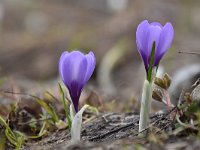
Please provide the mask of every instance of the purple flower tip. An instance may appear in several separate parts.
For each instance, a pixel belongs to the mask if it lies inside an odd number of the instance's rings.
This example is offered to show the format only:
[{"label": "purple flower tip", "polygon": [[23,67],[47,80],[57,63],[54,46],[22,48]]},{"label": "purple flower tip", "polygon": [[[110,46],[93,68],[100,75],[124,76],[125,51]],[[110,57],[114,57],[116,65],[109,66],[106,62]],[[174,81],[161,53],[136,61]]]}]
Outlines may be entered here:
[{"label": "purple flower tip", "polygon": [[66,51],[62,53],[62,54],[59,61],[59,72],[62,80],[64,84],[65,84],[69,91],[75,111],[78,112],[78,105],[80,96],[83,88],[91,76],[94,70],[96,62],[95,56],[94,56],[93,52],[90,52],[87,54],[86,55],[79,51],[75,51],[69,52]]},{"label": "purple flower tip", "polygon": [[146,71],[148,71],[150,58],[153,44],[155,41],[155,47],[154,62],[153,67],[157,66],[164,55],[170,47],[174,36],[174,30],[172,25],[170,24],[172,23],[166,23],[163,27],[160,23],[156,22],[150,23],[146,20],[144,20],[138,25],[136,33],[136,41],[138,52],[139,52],[141,57],[143,60],[145,67]]}]

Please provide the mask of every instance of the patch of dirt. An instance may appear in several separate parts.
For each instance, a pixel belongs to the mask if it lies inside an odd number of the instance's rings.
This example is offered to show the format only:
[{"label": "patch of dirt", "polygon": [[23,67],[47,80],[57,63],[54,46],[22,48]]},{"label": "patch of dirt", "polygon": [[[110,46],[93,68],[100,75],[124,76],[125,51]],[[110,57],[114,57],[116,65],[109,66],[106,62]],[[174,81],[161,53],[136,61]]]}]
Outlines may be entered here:
[{"label": "patch of dirt", "polygon": [[[128,145],[131,147],[135,144],[145,144],[147,148],[149,143],[146,138],[143,138],[138,135],[139,115],[135,113],[107,113],[101,115],[97,118],[90,122],[83,125],[82,132],[82,143],[74,145],[70,144],[70,130],[63,130],[55,132],[46,137],[39,141],[28,142],[24,148],[24,150],[37,149],[53,150],[56,149],[121,149],[124,145]],[[154,133],[159,134],[162,130],[166,131],[170,131],[174,128],[172,123],[173,121],[169,116],[170,112],[164,111],[166,112],[162,112],[156,113],[150,116],[151,124],[150,130],[149,134]]]}]

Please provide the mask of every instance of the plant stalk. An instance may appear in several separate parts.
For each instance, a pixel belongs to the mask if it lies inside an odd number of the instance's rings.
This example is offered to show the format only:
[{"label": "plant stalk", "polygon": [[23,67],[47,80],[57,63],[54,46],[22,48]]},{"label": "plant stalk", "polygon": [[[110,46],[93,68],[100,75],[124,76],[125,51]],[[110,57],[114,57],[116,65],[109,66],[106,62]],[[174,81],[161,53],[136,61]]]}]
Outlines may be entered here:
[{"label": "plant stalk", "polygon": [[84,105],[75,115],[73,118],[72,122],[71,131],[71,143],[74,144],[80,142],[81,136],[81,131],[82,119],[82,115],[85,110],[90,106],[88,105]]},{"label": "plant stalk", "polygon": [[[149,114],[151,109],[152,93],[152,83],[151,83],[147,80],[146,79],[143,86],[143,90],[141,104],[140,114],[139,127],[139,132],[143,131],[144,129],[148,127],[149,123]],[[143,132],[143,135],[146,135],[147,133],[147,131]]]}]

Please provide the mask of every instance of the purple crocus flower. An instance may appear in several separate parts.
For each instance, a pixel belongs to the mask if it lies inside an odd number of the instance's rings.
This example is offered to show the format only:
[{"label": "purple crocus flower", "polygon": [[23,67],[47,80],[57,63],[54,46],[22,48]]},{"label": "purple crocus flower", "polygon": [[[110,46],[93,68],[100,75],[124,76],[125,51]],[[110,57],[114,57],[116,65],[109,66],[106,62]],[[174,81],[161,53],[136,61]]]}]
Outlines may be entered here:
[{"label": "purple crocus flower", "polygon": [[83,88],[91,76],[94,70],[96,62],[95,56],[94,56],[93,52],[89,52],[89,53],[85,55],[79,51],[68,52],[66,51],[62,53],[62,54],[59,61],[59,72],[62,79],[62,80],[67,87],[69,91],[75,111],[78,112],[78,105],[80,96]]},{"label": "purple crocus flower", "polygon": [[163,56],[167,51],[169,49],[173,39],[174,35],[174,30],[172,25],[170,24],[172,23],[166,23],[163,27],[160,23],[156,22],[150,23],[146,20],[144,20],[138,25],[136,33],[136,41],[138,52],[139,52],[141,57],[143,60],[145,67],[147,73],[148,71],[150,59],[151,54],[152,50],[153,43],[155,42],[155,47],[154,62],[152,67],[158,66],[159,63]]}]

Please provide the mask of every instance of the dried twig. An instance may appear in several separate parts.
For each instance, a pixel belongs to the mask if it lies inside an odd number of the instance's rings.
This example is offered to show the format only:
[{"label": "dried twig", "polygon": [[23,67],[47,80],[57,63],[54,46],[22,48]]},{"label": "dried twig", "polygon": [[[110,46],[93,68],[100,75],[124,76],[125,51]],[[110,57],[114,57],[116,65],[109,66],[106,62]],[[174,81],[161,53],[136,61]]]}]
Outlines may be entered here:
[{"label": "dried twig", "polygon": [[200,53],[196,52],[188,52],[184,51],[180,51],[177,53],[186,54],[191,54],[200,55]]}]

